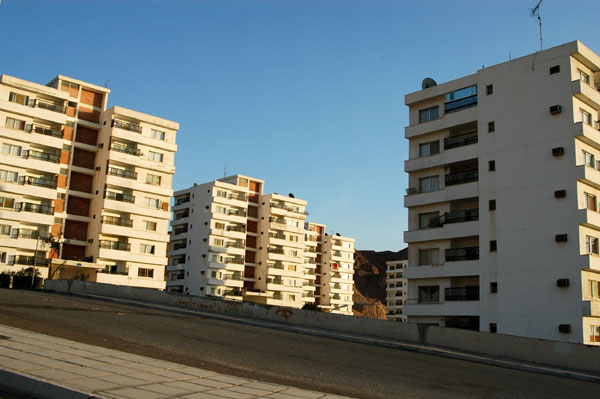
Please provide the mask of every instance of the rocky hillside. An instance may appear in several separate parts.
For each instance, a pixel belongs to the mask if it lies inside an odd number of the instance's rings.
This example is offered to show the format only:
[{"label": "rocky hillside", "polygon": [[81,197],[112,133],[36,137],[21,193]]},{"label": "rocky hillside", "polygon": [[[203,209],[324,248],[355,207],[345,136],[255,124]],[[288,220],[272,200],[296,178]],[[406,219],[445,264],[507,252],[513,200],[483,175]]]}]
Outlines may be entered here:
[{"label": "rocky hillside", "polygon": [[406,249],[397,252],[387,251],[378,252],[365,250],[363,251],[356,250],[355,255],[354,278],[354,304],[353,311],[355,316],[359,316],[382,319],[386,319],[386,308],[385,304],[386,290],[386,262],[392,260],[406,259],[407,254]]}]

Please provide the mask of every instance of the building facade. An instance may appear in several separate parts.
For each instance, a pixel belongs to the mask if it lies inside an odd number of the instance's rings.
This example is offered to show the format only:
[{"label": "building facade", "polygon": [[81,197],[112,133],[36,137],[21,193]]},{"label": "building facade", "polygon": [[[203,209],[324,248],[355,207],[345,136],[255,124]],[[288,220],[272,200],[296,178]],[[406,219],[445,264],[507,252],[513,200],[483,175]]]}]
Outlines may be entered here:
[{"label": "building facade", "polygon": [[0,78],[0,191],[2,206],[0,210],[0,270],[15,271],[31,266],[37,267],[44,277],[80,278],[93,281],[163,289],[165,285],[164,278],[170,214],[169,209],[174,169],[175,139],[178,123],[116,106],[107,109],[109,89],[60,75],[45,86],[2,74]]},{"label": "building facade", "polygon": [[406,297],[407,299],[407,280],[403,277],[404,270],[407,266],[408,262],[407,260],[395,260],[386,262],[387,269],[386,276],[386,306],[387,312],[386,316],[388,320],[392,320],[406,322],[408,318],[403,313],[403,304]]},{"label": "building facade", "polygon": [[600,259],[599,255],[600,219],[597,200],[600,194],[600,135],[598,123],[600,106],[600,57],[576,41],[480,70],[474,74],[439,85],[427,80],[423,90],[406,95],[410,124],[404,131],[409,143],[409,158],[405,163],[405,170],[409,175],[409,187],[404,201],[409,213],[408,230],[404,233],[408,247],[408,267],[403,271],[408,283],[408,297],[403,310],[409,322],[430,323],[514,335],[600,345]]},{"label": "building facade", "polygon": [[[325,226],[306,222],[306,201],[289,196],[263,193],[264,181],[246,176],[235,175],[175,192],[167,287],[168,291],[203,296],[214,296],[232,300],[244,300],[262,304],[301,308],[307,303],[320,305],[324,310],[347,314],[352,314],[352,300],[354,239],[326,235]],[[342,273],[345,284],[340,284]]]}]

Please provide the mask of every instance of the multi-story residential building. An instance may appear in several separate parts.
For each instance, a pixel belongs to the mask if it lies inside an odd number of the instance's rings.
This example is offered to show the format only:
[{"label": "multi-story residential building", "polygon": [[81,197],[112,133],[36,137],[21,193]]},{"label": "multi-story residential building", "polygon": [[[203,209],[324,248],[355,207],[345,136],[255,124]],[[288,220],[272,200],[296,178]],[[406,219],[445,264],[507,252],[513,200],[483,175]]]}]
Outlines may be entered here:
[{"label": "multi-story residential building", "polygon": [[405,164],[410,186],[404,203],[409,213],[409,230],[404,234],[408,247],[408,265],[403,276],[408,279],[408,299],[403,310],[410,322],[440,324],[497,333],[600,345],[600,259],[599,255],[600,221],[597,202],[600,195],[600,135],[598,123],[600,107],[600,57],[576,41],[480,70],[474,74],[439,85],[426,79],[423,90],[406,95],[410,124],[404,132],[409,144],[409,158]]},{"label": "multi-story residential building", "polygon": [[[325,225],[310,224],[314,229],[305,229],[307,201],[289,196],[263,193],[264,181],[246,176],[235,175],[176,192],[173,210],[171,245],[167,287],[169,291],[203,296],[208,295],[234,300],[245,300],[263,304],[300,308],[309,303],[316,303],[326,310],[351,314],[352,306],[353,239],[338,237],[332,239],[325,234]],[[343,288],[338,280],[343,273]],[[344,265],[337,259],[343,259]]]},{"label": "multi-story residential building", "polygon": [[[100,282],[157,288],[165,288],[166,246],[168,242],[169,202],[172,195],[171,182],[174,171],[175,136],[178,128],[178,123],[116,106],[106,110],[109,89],[60,75],[46,86],[3,75],[0,79],[0,138],[2,149],[0,156],[1,224],[0,253],[1,269],[15,271],[28,266],[36,266],[45,277],[76,277]],[[53,241],[49,249],[46,242]]]},{"label": "multi-story residential building", "polygon": [[403,313],[403,303],[407,295],[407,281],[403,275],[404,270],[407,266],[408,262],[405,258],[401,260],[386,261],[387,268],[386,277],[386,297],[387,319],[406,322],[408,318]]}]

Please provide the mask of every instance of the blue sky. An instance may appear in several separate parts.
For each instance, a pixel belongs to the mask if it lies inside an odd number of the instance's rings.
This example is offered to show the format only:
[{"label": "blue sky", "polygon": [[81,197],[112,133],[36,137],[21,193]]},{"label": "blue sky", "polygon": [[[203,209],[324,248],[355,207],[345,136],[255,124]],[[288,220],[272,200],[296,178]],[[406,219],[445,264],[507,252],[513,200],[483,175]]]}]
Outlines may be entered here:
[{"label": "blue sky", "polygon": [[[539,50],[538,23],[528,13],[537,0],[403,0],[392,1],[346,0],[213,0],[1,0],[0,11],[0,72],[44,84],[59,74],[110,87],[109,106],[118,105],[180,122],[174,190],[222,177],[226,163],[228,175],[238,173],[265,179],[267,192],[290,193],[308,201],[309,220],[328,224],[328,231],[356,238],[358,249],[398,250],[402,247],[407,214],[402,202],[408,179],[402,168],[408,153],[404,130],[409,118],[403,95],[420,89],[422,79],[430,76],[440,83],[473,73],[478,69]],[[545,49],[577,38],[599,54],[598,1],[545,0],[541,5]]]}]

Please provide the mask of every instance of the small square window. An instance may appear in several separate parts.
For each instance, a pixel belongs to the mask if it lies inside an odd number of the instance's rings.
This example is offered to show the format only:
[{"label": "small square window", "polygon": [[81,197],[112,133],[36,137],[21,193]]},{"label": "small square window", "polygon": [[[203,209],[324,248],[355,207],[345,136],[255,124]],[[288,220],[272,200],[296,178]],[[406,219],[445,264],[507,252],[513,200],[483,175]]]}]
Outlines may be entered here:
[{"label": "small square window", "polygon": [[497,333],[497,323],[490,323],[489,326],[489,332],[492,333]]},{"label": "small square window", "polygon": [[494,132],[495,132],[495,123],[494,121],[490,121],[489,123],[488,121],[488,131],[489,133]]},{"label": "small square window", "polygon": [[560,65],[555,65],[557,66],[550,67],[549,72],[551,74],[559,73],[560,71]]},{"label": "small square window", "polygon": [[493,94],[493,85],[487,85],[486,88],[486,94],[489,95]]},{"label": "small square window", "polygon": [[493,200],[489,200],[489,210],[492,211],[496,210],[496,201],[494,198]]},{"label": "small square window", "polygon": [[495,171],[495,160],[490,160],[489,162],[488,160],[489,171],[492,172],[490,171]]},{"label": "small square window", "polygon": [[496,252],[497,250],[497,241],[495,240],[491,240],[490,243],[490,252]]},{"label": "small square window", "polygon": [[490,282],[490,293],[497,293],[498,287],[498,283],[496,282]]}]

